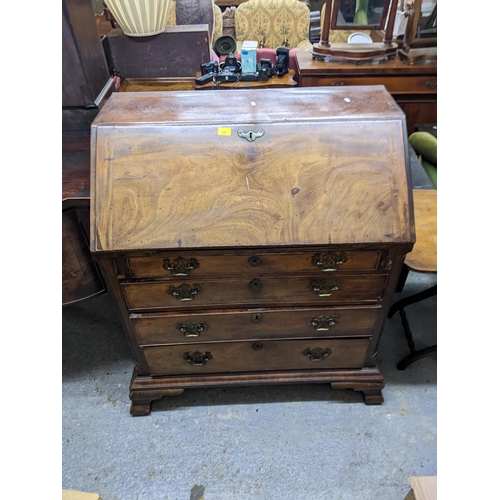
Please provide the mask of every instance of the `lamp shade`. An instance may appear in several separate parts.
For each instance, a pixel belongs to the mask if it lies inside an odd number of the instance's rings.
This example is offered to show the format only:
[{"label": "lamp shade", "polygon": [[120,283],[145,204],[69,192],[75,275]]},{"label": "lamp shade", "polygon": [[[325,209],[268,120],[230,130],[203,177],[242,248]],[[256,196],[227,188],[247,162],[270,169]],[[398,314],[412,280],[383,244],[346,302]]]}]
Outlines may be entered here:
[{"label": "lamp shade", "polygon": [[172,4],[172,0],[106,0],[106,5],[126,35],[138,37],[155,35],[164,31],[166,25],[169,12]]}]

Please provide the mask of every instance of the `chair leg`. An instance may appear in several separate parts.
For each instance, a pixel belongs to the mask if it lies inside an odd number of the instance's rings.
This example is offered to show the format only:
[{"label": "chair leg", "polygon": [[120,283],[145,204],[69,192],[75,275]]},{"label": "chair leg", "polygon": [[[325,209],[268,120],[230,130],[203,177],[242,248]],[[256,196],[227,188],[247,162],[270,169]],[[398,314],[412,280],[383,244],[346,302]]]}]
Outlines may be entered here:
[{"label": "chair leg", "polygon": [[410,351],[410,354],[401,360],[397,365],[397,369],[401,371],[405,369],[409,365],[416,361],[425,357],[437,351],[437,345],[436,345],[419,350],[416,350],[409,324],[407,319],[406,314],[402,307],[399,311],[402,321],[404,331]]},{"label": "chair leg", "polygon": [[407,306],[436,295],[437,293],[437,285],[435,285],[423,291],[402,299],[391,306],[389,310],[388,317],[391,318],[398,310],[402,309]]},{"label": "chair leg", "polygon": [[393,316],[398,310],[400,314],[405,335],[410,350],[410,354],[401,360],[397,365],[397,369],[402,371],[410,364],[431,354],[437,352],[437,345],[418,350],[416,350],[410,326],[406,316],[405,307],[425,299],[437,295],[437,285],[435,285],[423,291],[405,298],[395,303],[390,309],[388,315],[389,318]]}]

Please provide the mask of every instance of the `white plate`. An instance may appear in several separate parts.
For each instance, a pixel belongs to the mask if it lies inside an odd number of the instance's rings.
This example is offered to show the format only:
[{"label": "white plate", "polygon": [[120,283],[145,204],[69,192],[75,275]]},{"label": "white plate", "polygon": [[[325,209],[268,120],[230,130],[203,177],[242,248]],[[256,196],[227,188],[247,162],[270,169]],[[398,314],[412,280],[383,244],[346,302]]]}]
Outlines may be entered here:
[{"label": "white plate", "polygon": [[370,36],[364,33],[359,32],[355,32],[350,35],[348,39],[348,43],[373,43],[373,41]]}]

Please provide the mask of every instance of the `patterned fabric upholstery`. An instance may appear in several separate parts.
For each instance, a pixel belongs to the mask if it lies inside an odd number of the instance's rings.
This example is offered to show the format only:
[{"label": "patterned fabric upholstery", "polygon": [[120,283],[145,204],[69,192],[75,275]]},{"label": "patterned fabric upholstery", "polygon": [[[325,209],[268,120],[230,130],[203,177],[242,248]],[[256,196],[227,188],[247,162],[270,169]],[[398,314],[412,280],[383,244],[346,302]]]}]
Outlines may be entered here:
[{"label": "patterned fabric upholstery", "polygon": [[[347,43],[350,35],[356,32],[360,32],[368,35],[372,34],[370,30],[330,30],[329,39],[329,43]],[[324,13],[325,9],[325,5],[322,6],[321,13],[321,22],[320,26],[323,26]],[[332,3],[332,13],[333,11],[333,7],[335,0]]]},{"label": "patterned fabric upholstery", "polygon": [[306,4],[298,0],[248,0],[237,7],[235,15],[235,28],[238,52],[244,40],[263,42],[262,47],[274,49],[279,46],[285,45],[283,41],[288,40],[288,49],[299,48],[305,50],[309,50],[313,47],[309,40],[310,11]]},{"label": "patterned fabric upholstery", "polygon": [[[211,41],[211,46],[213,46],[214,41],[223,34],[223,25],[222,12],[220,8],[214,2],[213,7],[213,11],[214,27],[212,36]],[[172,2],[167,20],[167,26],[176,26],[176,0],[172,0]]]}]

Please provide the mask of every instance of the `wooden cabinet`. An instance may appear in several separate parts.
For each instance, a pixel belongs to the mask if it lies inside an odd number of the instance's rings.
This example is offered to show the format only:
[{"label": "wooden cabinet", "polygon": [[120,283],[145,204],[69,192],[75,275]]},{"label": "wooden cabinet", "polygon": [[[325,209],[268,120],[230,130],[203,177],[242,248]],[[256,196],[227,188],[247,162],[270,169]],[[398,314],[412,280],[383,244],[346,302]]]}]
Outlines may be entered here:
[{"label": "wooden cabinet", "polygon": [[297,51],[296,58],[299,86],[308,87],[315,87],[373,85],[383,85],[390,93],[404,112],[406,116],[408,133],[412,133],[416,124],[437,123],[437,63],[431,63],[410,65],[397,59],[388,61],[368,62],[363,64],[327,62],[314,60],[311,54],[304,51]]},{"label": "wooden cabinet", "polygon": [[106,278],[109,292],[115,297],[137,362],[130,386],[131,414],[148,415],[153,400],[194,387],[302,382],[327,382],[337,388],[351,388],[364,392],[366,404],[381,404],[384,381],[377,363],[377,349],[384,320],[405,255],[413,247],[414,237],[408,154],[404,115],[383,86],[346,88],[248,90],[244,93],[214,92],[209,101],[202,92],[114,93],[92,124],[91,185],[91,249]]}]

